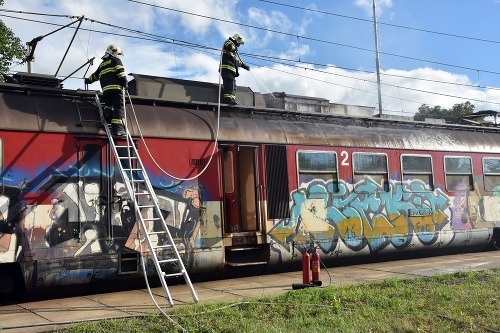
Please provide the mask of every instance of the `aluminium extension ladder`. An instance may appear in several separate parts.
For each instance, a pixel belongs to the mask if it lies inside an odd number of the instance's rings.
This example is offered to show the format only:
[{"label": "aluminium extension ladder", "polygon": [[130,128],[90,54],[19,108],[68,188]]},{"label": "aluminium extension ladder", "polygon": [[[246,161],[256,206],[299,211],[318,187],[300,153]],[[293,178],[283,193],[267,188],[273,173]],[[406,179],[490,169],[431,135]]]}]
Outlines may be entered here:
[{"label": "aluminium extension ladder", "polygon": [[[104,118],[103,109],[98,96],[96,92],[95,97],[95,101],[99,110],[100,117],[116,160],[116,165],[119,169],[128,192],[135,208],[136,218],[140,220],[141,233],[144,237],[149,248],[156,271],[160,280],[167,300],[170,306],[173,306],[173,301],[165,279],[172,277],[183,276],[195,302],[198,302],[198,296],[191,282],[161,211],[160,210],[158,200],[139,155],[135,144],[125,122],[124,126],[126,137],[118,139],[124,144],[117,145],[112,136],[111,131]],[[163,264],[171,264],[178,265],[180,272],[176,273],[165,273],[161,266]],[[170,251],[173,255],[170,259],[158,259],[158,251]],[[150,231],[147,227],[147,223],[151,224],[158,220],[162,223],[155,223],[156,226],[161,225],[162,230]],[[165,239],[161,245],[155,245],[150,237],[154,235],[162,237]],[[141,209],[150,209],[153,208],[154,214],[148,217],[144,217],[141,213]],[[143,203],[149,201],[147,205]],[[138,250],[143,251],[142,247]],[[123,101],[125,110],[125,101]]]}]

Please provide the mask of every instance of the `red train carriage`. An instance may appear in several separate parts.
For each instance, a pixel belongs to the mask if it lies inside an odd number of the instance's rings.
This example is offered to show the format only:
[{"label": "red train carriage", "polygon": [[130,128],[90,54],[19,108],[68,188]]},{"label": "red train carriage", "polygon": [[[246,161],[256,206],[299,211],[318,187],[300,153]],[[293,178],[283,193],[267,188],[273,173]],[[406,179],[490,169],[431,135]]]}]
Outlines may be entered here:
[{"label": "red train carriage", "polygon": [[[216,85],[194,82],[137,76],[131,85],[132,98],[127,107],[128,126],[138,143],[140,154],[159,200],[159,205],[185,265],[190,273],[222,271],[230,267],[257,265],[268,268],[281,267],[301,260],[297,254],[305,248],[316,248],[323,259],[370,254],[496,244],[500,237],[500,131],[495,128],[450,125],[296,112],[266,108],[262,95],[240,88],[239,99],[248,106],[216,110]],[[0,292],[102,281],[140,274],[139,253],[148,253],[139,240],[137,219],[100,122],[93,92],[21,84],[0,84],[0,155],[1,159],[0,232]],[[152,240],[160,245],[164,240],[159,236]],[[157,225],[150,223],[149,228],[153,232]],[[144,217],[152,213],[144,208]]]}]

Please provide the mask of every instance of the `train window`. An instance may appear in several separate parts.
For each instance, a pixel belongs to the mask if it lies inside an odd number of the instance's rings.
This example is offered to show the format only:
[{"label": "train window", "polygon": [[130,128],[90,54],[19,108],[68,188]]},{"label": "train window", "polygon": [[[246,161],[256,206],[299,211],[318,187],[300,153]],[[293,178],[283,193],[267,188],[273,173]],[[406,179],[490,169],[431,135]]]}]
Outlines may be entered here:
[{"label": "train window", "polygon": [[483,161],[484,185],[486,191],[500,191],[500,158],[484,158]]},{"label": "train window", "polygon": [[233,193],[234,189],[234,178],[233,159],[233,155],[232,151],[228,151],[225,156],[224,159],[224,181],[225,193]]},{"label": "train window", "polygon": [[332,187],[327,190],[337,193],[338,189],[337,156],[338,155],[334,152],[304,151],[300,151],[297,153],[298,177],[298,185],[309,183],[314,180],[322,180],[326,183],[331,183]]},{"label": "train window", "polygon": [[446,188],[449,191],[466,191],[473,190],[472,163],[470,157],[444,157],[445,166]]},{"label": "train window", "polygon": [[380,189],[373,188],[367,181],[368,178],[372,184],[374,183],[379,184],[384,191],[389,192],[387,154],[353,153],[353,181],[356,185],[354,191],[357,193],[370,193],[380,191]]},{"label": "train window", "polygon": [[430,190],[431,191],[434,189],[432,163],[431,156],[411,155],[401,155],[402,171],[402,181],[406,182],[410,182],[416,180],[421,180],[425,184],[425,188],[421,188],[421,186],[414,187],[412,186],[408,187],[404,187],[404,189],[414,192]]}]

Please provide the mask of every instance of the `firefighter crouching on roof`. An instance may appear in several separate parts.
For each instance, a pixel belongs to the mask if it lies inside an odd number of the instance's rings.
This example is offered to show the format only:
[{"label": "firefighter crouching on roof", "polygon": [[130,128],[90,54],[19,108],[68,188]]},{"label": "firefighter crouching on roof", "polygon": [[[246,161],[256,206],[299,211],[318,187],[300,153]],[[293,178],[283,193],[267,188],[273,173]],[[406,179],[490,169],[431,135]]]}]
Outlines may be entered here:
[{"label": "firefighter crouching on roof", "polygon": [[111,124],[112,135],[121,137],[125,135],[123,119],[124,119],[123,89],[128,89],[128,83],[124,67],[118,56],[124,55],[118,46],[111,44],[107,48],[101,63],[96,71],[85,80],[85,84],[91,84],[99,79],[102,90],[104,103],[104,116],[107,122]]},{"label": "firefighter crouching on roof", "polygon": [[244,44],[243,38],[238,34],[234,34],[233,36],[228,38],[223,45],[220,71],[223,82],[222,103],[226,103],[232,105],[236,105],[236,82],[235,78],[239,76],[238,67],[241,67],[247,70],[251,68],[241,61],[237,52],[239,46]]}]

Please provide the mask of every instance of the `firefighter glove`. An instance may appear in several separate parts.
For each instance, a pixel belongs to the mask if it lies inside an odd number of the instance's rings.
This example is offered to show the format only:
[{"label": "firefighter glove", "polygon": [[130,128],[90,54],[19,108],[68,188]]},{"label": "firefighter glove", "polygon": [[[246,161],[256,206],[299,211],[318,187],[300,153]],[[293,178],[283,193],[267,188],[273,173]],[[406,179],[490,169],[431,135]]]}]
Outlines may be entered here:
[{"label": "firefighter glove", "polygon": [[242,68],[248,71],[250,70],[250,67],[247,65],[243,63],[241,66]]}]

